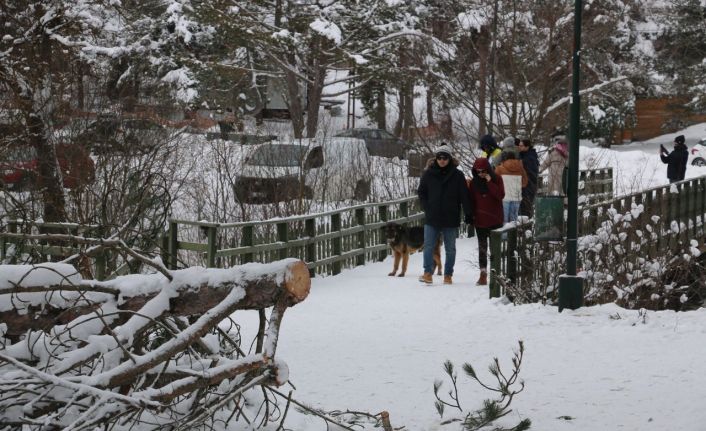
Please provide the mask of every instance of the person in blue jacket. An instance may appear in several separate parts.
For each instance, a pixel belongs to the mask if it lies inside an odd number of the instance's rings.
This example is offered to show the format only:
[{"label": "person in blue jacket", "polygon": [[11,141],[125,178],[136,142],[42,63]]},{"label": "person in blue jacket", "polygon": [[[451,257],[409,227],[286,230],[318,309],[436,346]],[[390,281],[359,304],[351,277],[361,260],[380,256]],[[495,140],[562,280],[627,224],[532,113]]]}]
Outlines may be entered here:
[{"label": "person in blue jacket", "polygon": [[688,155],[688,150],[685,144],[685,139],[684,135],[679,135],[674,140],[674,150],[670,153],[664,146],[660,145],[660,156],[663,163],[667,164],[667,176],[670,183],[681,181],[685,178],[685,173],[687,165]]}]

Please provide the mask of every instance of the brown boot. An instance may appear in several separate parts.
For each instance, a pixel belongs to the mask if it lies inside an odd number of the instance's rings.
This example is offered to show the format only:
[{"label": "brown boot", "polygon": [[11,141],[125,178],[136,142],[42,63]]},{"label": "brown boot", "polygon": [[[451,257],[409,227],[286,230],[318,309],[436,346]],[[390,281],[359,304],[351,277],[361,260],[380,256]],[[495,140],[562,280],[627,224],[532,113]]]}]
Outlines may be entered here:
[{"label": "brown boot", "polygon": [[487,285],[487,271],[485,270],[481,270],[479,279],[478,280],[476,284],[477,285]]},{"label": "brown boot", "polygon": [[427,272],[426,272],[421,276],[419,277],[419,281],[428,284],[432,284],[433,280],[432,279],[432,274]]},{"label": "brown boot", "polygon": [[448,285],[449,285],[453,284],[452,280],[452,276],[450,275],[444,275],[443,284]]}]

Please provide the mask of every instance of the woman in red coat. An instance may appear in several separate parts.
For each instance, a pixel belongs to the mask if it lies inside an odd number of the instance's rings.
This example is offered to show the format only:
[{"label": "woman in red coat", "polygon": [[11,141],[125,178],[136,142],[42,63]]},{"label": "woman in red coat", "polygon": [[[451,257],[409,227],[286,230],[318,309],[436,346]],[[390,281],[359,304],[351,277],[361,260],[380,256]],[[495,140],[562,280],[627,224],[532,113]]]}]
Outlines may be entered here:
[{"label": "woman in red coat", "polygon": [[473,178],[467,182],[471,203],[474,213],[474,224],[478,240],[478,251],[480,275],[477,285],[487,285],[488,240],[490,231],[502,227],[504,219],[503,200],[505,194],[503,182],[501,176],[496,175],[487,158],[477,158],[474,163],[472,171]]}]

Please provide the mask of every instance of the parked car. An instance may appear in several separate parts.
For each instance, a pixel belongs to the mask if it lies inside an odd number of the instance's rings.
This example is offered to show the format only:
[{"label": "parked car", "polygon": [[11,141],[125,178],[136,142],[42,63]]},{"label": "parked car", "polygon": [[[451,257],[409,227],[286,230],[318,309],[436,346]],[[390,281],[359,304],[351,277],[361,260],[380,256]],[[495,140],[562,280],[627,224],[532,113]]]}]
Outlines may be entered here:
[{"label": "parked car", "polygon": [[[18,191],[33,189],[37,186],[36,181],[38,173],[38,161],[36,148],[28,146],[18,146],[4,149],[0,151],[0,167],[2,187],[9,190]],[[95,166],[87,151],[79,145],[65,144],[58,144],[56,148],[57,156],[64,187],[71,189],[93,182],[95,178]]]},{"label": "parked car", "polygon": [[84,129],[79,131],[74,141],[90,149],[97,154],[115,153],[130,154],[143,154],[152,150],[161,143],[165,142],[169,138],[165,127],[149,119],[139,118],[122,118],[112,115],[102,115],[87,123]]},{"label": "parked car", "polygon": [[370,192],[369,154],[364,141],[359,139],[334,137],[322,143],[311,140],[304,140],[293,142],[275,142],[258,145],[245,160],[242,171],[235,184],[235,193],[239,201],[246,203],[271,203],[299,198],[314,199],[325,201],[349,199],[365,200]]},{"label": "parked car", "polygon": [[386,131],[381,129],[363,128],[353,128],[340,131],[333,136],[339,137],[349,137],[358,138],[364,140],[370,155],[391,158],[398,157],[401,159],[406,158],[407,151],[409,147],[405,142]]},{"label": "parked car", "polygon": [[691,154],[692,160],[691,164],[697,166],[706,166],[706,138],[703,138],[690,150]]}]

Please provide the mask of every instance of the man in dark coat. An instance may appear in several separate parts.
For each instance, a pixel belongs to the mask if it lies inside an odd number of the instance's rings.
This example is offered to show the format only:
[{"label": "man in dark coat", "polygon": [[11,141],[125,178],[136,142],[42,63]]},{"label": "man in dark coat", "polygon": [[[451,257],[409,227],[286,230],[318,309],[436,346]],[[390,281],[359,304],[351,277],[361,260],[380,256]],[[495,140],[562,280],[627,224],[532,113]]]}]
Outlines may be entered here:
[{"label": "man in dark coat", "polygon": [[660,145],[660,155],[662,162],[668,165],[667,171],[667,175],[670,183],[681,181],[685,178],[685,173],[687,165],[688,155],[688,150],[685,144],[685,139],[684,135],[678,135],[674,141],[674,150],[670,153],[664,147]]},{"label": "man in dark coat", "polygon": [[447,144],[443,143],[435,151],[435,158],[430,160],[420,180],[418,191],[421,206],[425,214],[423,259],[424,263],[424,273],[419,280],[428,284],[432,284],[433,250],[439,236],[442,235],[445,248],[444,277],[444,284],[452,284],[452,277],[454,269],[456,249],[455,244],[460,224],[460,213],[462,207],[465,216],[464,221],[470,225],[472,221],[472,211],[463,173],[457,169],[458,161],[452,157],[452,150]]},{"label": "man in dark coat", "polygon": [[527,174],[528,180],[527,186],[522,189],[522,199],[519,213],[523,216],[532,217],[534,200],[536,195],[538,186],[539,164],[537,153],[529,139],[521,139],[518,146],[523,166]]}]

